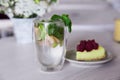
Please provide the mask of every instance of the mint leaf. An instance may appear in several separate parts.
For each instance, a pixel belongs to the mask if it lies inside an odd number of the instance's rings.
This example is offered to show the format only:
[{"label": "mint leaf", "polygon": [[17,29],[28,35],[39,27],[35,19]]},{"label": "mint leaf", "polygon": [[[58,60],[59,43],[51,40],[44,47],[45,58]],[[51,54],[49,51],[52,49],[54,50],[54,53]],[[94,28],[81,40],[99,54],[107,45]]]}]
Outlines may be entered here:
[{"label": "mint leaf", "polygon": [[55,16],[54,14],[51,18],[51,20],[56,21],[57,20],[61,20],[63,18],[60,16],[55,14]]},{"label": "mint leaf", "polygon": [[48,27],[48,33],[50,36],[54,36],[60,40],[63,40],[64,38],[64,28],[62,27],[60,27],[55,24],[49,24]]},{"label": "mint leaf", "polygon": [[57,16],[56,14],[52,16],[51,19],[53,21],[55,21],[60,20],[64,22],[65,26],[66,26],[68,27],[68,31],[71,32],[72,30],[72,23],[70,17],[69,19],[69,15],[65,14],[62,14],[62,16],[58,15]]},{"label": "mint leaf", "polygon": [[44,40],[46,35],[46,33],[45,29],[44,24],[40,23],[39,24],[38,28],[40,32],[39,36],[40,34],[39,39],[40,40]]},{"label": "mint leaf", "polygon": [[68,27],[68,31],[71,32],[72,31],[71,27],[72,25],[71,18],[70,20],[69,15],[65,14],[63,14],[62,17],[62,19],[66,27],[67,26]]}]

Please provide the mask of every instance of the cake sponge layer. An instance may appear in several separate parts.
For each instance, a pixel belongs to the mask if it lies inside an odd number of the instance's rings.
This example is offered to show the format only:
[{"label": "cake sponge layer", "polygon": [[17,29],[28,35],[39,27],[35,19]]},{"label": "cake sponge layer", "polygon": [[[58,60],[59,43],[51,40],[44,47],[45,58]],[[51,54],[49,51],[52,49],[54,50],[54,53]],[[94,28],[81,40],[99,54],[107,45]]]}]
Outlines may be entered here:
[{"label": "cake sponge layer", "polygon": [[99,46],[97,50],[94,49],[94,50],[88,52],[86,51],[81,52],[79,51],[76,52],[76,59],[79,60],[91,61],[92,60],[100,60],[105,58],[106,57],[105,50],[102,46]]}]

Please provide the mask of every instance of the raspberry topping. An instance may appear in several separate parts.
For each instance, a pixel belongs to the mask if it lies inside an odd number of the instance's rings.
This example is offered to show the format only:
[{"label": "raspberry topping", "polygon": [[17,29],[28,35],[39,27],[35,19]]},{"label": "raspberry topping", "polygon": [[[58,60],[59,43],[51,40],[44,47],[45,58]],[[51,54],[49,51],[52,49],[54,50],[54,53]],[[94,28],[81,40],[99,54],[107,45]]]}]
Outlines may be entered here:
[{"label": "raspberry topping", "polygon": [[81,45],[77,45],[77,49],[78,51],[82,51],[82,53],[85,49],[85,47]]},{"label": "raspberry topping", "polygon": [[91,40],[85,41],[87,40],[83,40],[79,42],[81,43],[77,45],[77,51],[79,51],[83,52],[84,50],[88,51],[92,51],[94,49],[98,49],[98,45],[99,47],[98,43],[95,42],[95,40]]}]

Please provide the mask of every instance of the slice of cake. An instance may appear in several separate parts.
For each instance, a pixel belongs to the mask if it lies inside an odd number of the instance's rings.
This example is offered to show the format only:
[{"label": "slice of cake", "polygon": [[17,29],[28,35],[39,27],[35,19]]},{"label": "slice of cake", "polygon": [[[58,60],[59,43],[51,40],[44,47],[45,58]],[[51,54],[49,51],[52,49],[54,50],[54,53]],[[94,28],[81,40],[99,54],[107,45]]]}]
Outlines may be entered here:
[{"label": "slice of cake", "polygon": [[77,45],[76,58],[76,60],[91,61],[94,61],[104,59],[106,57],[105,50],[102,46],[98,45],[99,44],[94,41],[96,40],[89,40],[87,41],[83,40],[80,42],[81,43]]}]

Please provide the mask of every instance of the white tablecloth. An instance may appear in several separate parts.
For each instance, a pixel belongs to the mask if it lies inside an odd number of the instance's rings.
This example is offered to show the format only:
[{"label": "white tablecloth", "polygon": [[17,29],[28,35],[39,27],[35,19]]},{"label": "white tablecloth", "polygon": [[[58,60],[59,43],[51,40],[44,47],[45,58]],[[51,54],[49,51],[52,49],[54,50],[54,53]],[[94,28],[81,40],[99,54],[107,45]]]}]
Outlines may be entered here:
[{"label": "white tablecloth", "polygon": [[42,72],[40,69],[39,62],[38,64],[37,56],[35,52],[35,49],[33,44],[25,44],[27,45],[18,44],[16,43],[14,38],[4,38],[0,40],[0,80],[120,80],[120,43],[118,43],[114,42],[113,37],[113,30],[102,28],[105,26],[101,26],[101,30],[100,28],[94,28],[90,30],[83,28],[85,29],[77,28],[77,30],[74,26],[73,31],[70,36],[69,34],[68,40],[68,44],[67,49],[74,49],[76,45],[80,40],[85,39],[94,39],[108,51],[114,54],[115,58],[110,62],[102,65],[100,66],[89,66],[89,67],[77,65],[78,66],[72,65],[68,62],[65,62],[65,64],[62,70],[58,72],[52,72],[46,73],[48,72]]}]

